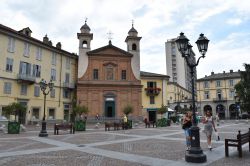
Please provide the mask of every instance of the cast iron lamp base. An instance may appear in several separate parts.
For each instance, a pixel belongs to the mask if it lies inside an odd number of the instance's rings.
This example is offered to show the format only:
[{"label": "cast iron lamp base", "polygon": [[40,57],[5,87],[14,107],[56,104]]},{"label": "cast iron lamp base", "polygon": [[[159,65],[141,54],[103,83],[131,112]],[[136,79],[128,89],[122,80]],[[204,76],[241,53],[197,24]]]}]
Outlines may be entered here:
[{"label": "cast iron lamp base", "polygon": [[199,131],[199,127],[195,126],[192,126],[191,129],[191,147],[190,151],[186,152],[185,156],[185,160],[188,162],[195,163],[203,163],[207,161],[206,155],[203,152],[200,146],[200,140]]},{"label": "cast iron lamp base", "polygon": [[42,129],[39,134],[39,137],[47,137],[48,135],[47,131],[46,130],[46,121],[43,120],[42,123]]}]

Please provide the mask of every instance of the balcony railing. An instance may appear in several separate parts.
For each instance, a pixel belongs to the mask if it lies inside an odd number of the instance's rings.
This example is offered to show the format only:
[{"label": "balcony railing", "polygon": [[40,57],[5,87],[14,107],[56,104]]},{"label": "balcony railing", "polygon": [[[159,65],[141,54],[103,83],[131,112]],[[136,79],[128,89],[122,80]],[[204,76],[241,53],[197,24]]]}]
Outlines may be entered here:
[{"label": "balcony railing", "polygon": [[159,94],[161,90],[162,89],[158,88],[148,87],[149,88],[145,88],[146,94],[149,96],[154,96],[159,95]]},{"label": "balcony railing", "polygon": [[215,98],[213,98],[213,102],[223,102],[227,101],[227,98],[219,97]]},{"label": "balcony railing", "polygon": [[31,83],[29,84],[35,83],[36,77],[28,74],[18,74],[17,77],[18,82],[25,83]]},{"label": "balcony railing", "polygon": [[75,83],[64,82],[63,85],[64,88],[73,89],[75,89]]}]

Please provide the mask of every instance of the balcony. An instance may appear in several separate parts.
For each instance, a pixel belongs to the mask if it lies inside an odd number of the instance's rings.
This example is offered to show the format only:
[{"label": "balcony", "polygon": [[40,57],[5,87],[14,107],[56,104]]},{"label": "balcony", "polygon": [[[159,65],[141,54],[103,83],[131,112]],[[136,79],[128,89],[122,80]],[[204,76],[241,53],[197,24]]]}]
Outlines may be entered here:
[{"label": "balcony", "polygon": [[71,89],[75,89],[75,83],[64,82],[63,85],[64,88]]},{"label": "balcony", "polygon": [[20,83],[27,83],[31,84],[35,83],[36,77],[29,74],[18,74],[17,77],[17,81]]},{"label": "balcony", "polygon": [[219,97],[215,98],[213,98],[213,102],[226,102],[227,100],[227,98]]},{"label": "balcony", "polygon": [[159,94],[161,90],[162,89],[158,88],[148,87],[149,88],[145,88],[146,94],[149,96],[155,96],[159,95]]}]

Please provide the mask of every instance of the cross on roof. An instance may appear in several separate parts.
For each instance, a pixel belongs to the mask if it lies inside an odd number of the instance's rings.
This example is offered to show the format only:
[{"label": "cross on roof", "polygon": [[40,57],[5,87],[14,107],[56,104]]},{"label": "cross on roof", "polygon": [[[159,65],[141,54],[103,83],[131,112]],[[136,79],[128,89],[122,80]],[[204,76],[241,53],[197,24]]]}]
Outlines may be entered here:
[{"label": "cross on roof", "polygon": [[86,23],[88,18],[86,16],[85,19],[85,23]]},{"label": "cross on roof", "polygon": [[110,31],[107,33],[109,41],[110,41],[114,38],[112,38],[113,33]]}]

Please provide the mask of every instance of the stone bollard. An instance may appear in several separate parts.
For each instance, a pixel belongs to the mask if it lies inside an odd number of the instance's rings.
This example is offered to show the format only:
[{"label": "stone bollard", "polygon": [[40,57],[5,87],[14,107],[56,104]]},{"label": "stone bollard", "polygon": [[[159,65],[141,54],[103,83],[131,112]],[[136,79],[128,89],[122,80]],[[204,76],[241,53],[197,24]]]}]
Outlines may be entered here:
[{"label": "stone bollard", "polygon": [[7,133],[7,129],[5,125],[3,123],[0,127],[0,131],[1,131],[6,134]]},{"label": "stone bollard", "polygon": [[20,124],[20,131],[26,132],[24,131],[26,131],[26,127],[22,124]]},{"label": "stone bollard", "polygon": [[100,123],[98,122],[97,124],[96,122],[95,129],[99,129],[99,127]]}]

